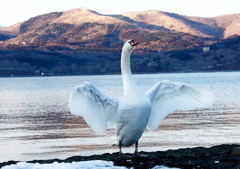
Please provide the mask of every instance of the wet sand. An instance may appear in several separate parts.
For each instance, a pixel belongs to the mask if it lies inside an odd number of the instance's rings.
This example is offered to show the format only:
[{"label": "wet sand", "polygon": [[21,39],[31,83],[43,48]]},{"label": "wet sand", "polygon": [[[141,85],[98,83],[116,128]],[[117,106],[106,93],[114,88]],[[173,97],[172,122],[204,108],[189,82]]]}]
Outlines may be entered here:
[{"label": "wet sand", "polygon": [[[176,150],[172,150],[152,152],[139,152],[145,156],[137,157],[133,157],[132,154],[127,154],[123,157],[119,157],[117,152],[110,154],[108,153],[100,155],[82,156],[74,156],[67,158],[63,160],[59,159],[39,160],[27,161],[30,163],[38,163],[43,164],[57,162],[61,163],[63,162],[70,163],[74,161],[76,162],[94,160],[98,160],[113,161],[115,166],[124,166],[128,168],[133,167],[136,169],[139,168],[152,168],[158,165],[162,165],[170,167],[174,167],[186,169],[204,169],[208,168],[215,169],[236,169],[240,168],[240,145],[233,144],[233,145],[226,144],[224,145],[214,146],[209,148],[201,147],[180,149]],[[8,165],[15,164],[20,161],[10,161],[6,162],[0,163],[0,167]]]}]

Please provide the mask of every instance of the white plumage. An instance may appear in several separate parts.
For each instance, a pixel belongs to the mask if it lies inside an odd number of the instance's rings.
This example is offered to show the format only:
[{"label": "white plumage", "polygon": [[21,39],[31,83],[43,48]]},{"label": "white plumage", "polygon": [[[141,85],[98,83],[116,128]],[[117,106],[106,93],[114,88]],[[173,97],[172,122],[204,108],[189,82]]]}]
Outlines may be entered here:
[{"label": "white plumage", "polygon": [[135,142],[135,154],[138,154],[138,141],[146,128],[150,131],[156,130],[164,118],[170,113],[176,110],[187,110],[205,107],[211,105],[213,100],[213,95],[209,92],[191,87],[182,83],[176,82],[171,82],[166,80],[158,82],[148,91],[144,94],[136,84],[132,77],[130,66],[130,57],[132,50],[138,43],[135,43],[134,40],[128,40],[123,46],[121,58],[121,67],[124,92],[122,98],[116,98],[105,95],[92,83],[86,82],[81,85],[76,87],[72,92],[70,96],[70,112],[75,115],[83,116],[88,125],[98,134],[102,134],[105,132],[106,126],[115,128],[117,139],[116,143],[120,148],[120,154],[122,153],[121,146],[132,146]]},{"label": "white plumage", "polygon": [[116,123],[117,110],[118,108],[119,103],[119,99],[107,96],[97,89],[95,85],[91,83],[87,82],[86,82],[81,85],[76,87],[75,88],[71,93],[70,102],[70,112],[75,115],[82,116],[83,116],[88,125],[99,135],[104,133],[106,131],[105,130],[107,123],[109,127],[114,127]]}]

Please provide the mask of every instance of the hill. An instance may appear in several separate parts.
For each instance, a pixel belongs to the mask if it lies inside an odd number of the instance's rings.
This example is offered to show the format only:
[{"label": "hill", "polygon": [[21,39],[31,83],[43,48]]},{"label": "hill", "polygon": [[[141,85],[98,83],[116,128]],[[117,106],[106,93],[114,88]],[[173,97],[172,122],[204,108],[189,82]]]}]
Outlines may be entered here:
[{"label": "hill", "polygon": [[[128,39],[134,39],[141,44],[134,51],[132,59],[134,63],[132,66],[134,72],[184,71],[235,70],[239,69],[239,48],[238,35],[240,35],[239,22],[238,14],[228,15],[210,18],[191,17],[159,11],[148,11],[127,13],[116,15],[108,15],[100,14],[92,10],[80,8],[61,12],[54,12],[34,17],[26,21],[4,28],[0,30],[0,74],[4,75],[17,74],[36,74],[43,72],[50,74],[86,74],[109,73],[120,73],[119,59],[123,42]],[[211,50],[203,53],[203,47],[216,43],[218,47],[210,46]],[[236,45],[228,46],[224,44],[231,44],[233,40]],[[225,42],[225,37],[229,37]]]},{"label": "hill", "polygon": [[[116,15],[108,15],[100,14],[89,9],[79,8],[61,12],[54,12],[34,17],[24,22],[20,23],[1,29],[0,35],[5,37],[0,38],[0,45],[3,46],[10,44],[20,45],[21,43],[28,44],[62,43],[77,43],[81,42],[88,43],[92,45],[91,41],[96,41],[105,42],[109,40],[119,43],[121,43],[129,38],[133,38],[144,43],[144,48],[150,48],[159,51],[173,50],[172,48],[166,49],[156,44],[162,43],[163,39],[158,36],[160,34],[165,34],[172,33],[164,39],[168,44],[170,35],[180,33],[180,36],[185,35],[181,39],[186,42],[193,43],[189,46],[198,46],[203,44],[211,44],[220,39],[224,39],[233,35],[240,35],[239,23],[240,24],[239,14],[226,15],[209,18],[193,17],[180,15],[161,11],[148,11],[127,13]],[[181,47],[186,49],[186,44]]]},{"label": "hill", "polygon": [[[116,15],[108,15],[100,14],[92,10],[83,8],[73,9],[68,11],[60,12],[55,12],[34,17],[22,23],[19,23],[9,27],[4,28],[1,32],[11,33],[15,35],[21,35],[28,38],[29,43],[30,41],[42,34],[46,35],[47,32],[42,32],[34,36],[33,33],[40,29],[45,31],[57,24],[61,24],[65,26],[64,28],[65,32],[59,32],[62,34],[68,34],[67,32],[74,28],[78,27],[86,23],[99,23],[99,24],[120,26],[129,26],[133,27],[138,30],[165,31],[182,32],[201,37],[226,38],[235,34],[240,35],[240,29],[238,29],[240,23],[239,14],[225,15],[216,17],[208,18],[194,17],[179,15],[177,14],[159,11],[148,11],[127,13]],[[100,29],[99,33],[104,34],[103,28],[99,27]],[[31,34],[33,38],[29,38],[27,35]]]}]

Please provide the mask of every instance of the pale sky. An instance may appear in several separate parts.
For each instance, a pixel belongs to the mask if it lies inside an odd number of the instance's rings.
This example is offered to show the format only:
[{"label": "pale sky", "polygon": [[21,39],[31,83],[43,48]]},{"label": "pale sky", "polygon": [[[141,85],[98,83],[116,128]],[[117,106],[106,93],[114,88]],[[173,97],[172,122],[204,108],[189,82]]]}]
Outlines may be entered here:
[{"label": "pale sky", "polygon": [[19,22],[27,20],[35,16],[52,12],[60,11],[64,11],[77,8],[87,8],[95,11],[102,14],[118,14],[128,12],[132,12],[152,10],[156,10],[175,13],[183,15],[192,16],[206,17],[210,17],[228,14],[233,14],[240,13],[240,0],[0,0],[0,26],[9,26]]}]

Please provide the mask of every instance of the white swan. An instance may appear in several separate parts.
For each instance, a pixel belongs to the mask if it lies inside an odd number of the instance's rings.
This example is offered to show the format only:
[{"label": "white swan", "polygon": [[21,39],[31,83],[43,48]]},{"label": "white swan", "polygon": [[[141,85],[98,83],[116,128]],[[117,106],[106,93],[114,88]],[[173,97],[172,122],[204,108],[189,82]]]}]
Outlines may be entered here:
[{"label": "white swan", "polygon": [[213,97],[211,93],[209,92],[197,89],[178,82],[172,82],[164,80],[157,83],[148,91],[144,94],[139,88],[132,77],[130,66],[130,56],[133,49],[138,43],[134,42],[134,40],[128,40],[123,47],[121,57],[121,67],[124,92],[122,98],[116,98],[105,95],[92,83],[86,82],[81,85],[76,87],[72,92],[70,96],[70,112],[75,115],[83,116],[88,125],[98,134],[102,134],[105,132],[106,126],[115,128],[117,139],[116,144],[119,145],[120,152],[118,153],[122,154],[121,146],[130,146],[135,144],[135,150],[134,154],[138,154],[138,141],[146,128],[150,131],[157,129],[163,119],[170,113],[176,110],[186,110],[204,107],[212,104]]}]

